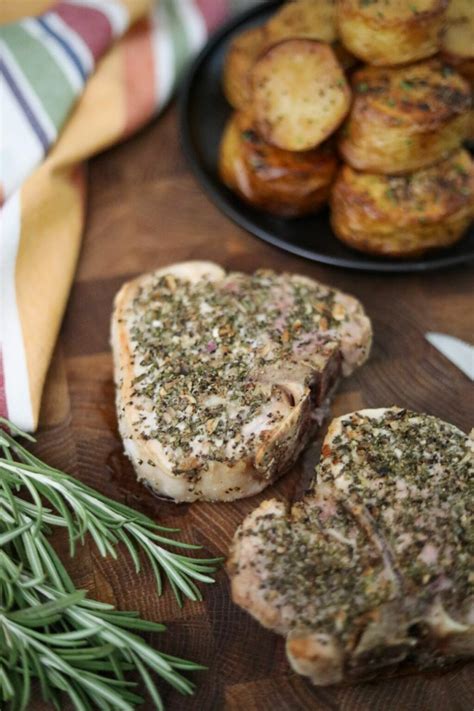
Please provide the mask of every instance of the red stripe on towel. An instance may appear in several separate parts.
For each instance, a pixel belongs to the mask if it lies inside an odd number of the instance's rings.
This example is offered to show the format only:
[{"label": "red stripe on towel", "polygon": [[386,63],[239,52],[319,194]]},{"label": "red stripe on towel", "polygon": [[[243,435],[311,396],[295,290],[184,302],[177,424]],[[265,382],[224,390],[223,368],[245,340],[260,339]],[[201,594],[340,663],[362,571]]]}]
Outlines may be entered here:
[{"label": "red stripe on towel", "polygon": [[229,14],[229,0],[194,0],[194,1],[203,15],[208,33],[214,30],[224,21]]},{"label": "red stripe on towel", "polygon": [[149,120],[155,111],[157,102],[155,77],[157,70],[154,60],[152,41],[153,28],[151,18],[145,18],[135,24],[122,40],[124,68],[126,115],[124,135],[128,135]]},{"label": "red stripe on towel", "polygon": [[101,56],[111,43],[112,37],[112,28],[108,18],[105,14],[94,8],[83,6],[77,6],[64,2],[60,2],[53,9],[56,14],[74,31],[80,36],[87,45],[96,61]]}]

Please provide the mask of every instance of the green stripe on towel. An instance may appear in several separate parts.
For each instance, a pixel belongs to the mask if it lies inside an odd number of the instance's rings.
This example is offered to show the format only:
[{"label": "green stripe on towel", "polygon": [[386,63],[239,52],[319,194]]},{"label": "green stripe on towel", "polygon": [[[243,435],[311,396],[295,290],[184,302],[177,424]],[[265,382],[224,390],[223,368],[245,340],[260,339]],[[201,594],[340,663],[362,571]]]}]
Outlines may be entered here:
[{"label": "green stripe on towel", "polygon": [[0,28],[0,36],[4,41],[40,102],[44,110],[57,130],[61,128],[76,98],[76,94],[68,78],[63,72],[55,59],[44,46],[43,44],[18,24],[12,24]]}]

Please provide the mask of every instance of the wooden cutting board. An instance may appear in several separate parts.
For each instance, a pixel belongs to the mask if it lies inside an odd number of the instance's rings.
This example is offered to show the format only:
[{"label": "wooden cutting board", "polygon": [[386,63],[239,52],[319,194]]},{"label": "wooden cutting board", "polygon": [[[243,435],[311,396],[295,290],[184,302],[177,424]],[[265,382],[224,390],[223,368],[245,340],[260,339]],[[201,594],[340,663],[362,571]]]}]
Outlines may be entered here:
[{"label": "wooden cutting board", "polygon": [[[298,468],[260,496],[231,504],[174,504],[156,499],[136,481],[130,465],[123,455],[116,422],[109,337],[109,322],[113,297],[123,281],[147,270],[185,259],[213,259],[229,269],[249,271],[261,266],[303,273],[350,292],[361,299],[374,323],[375,341],[370,361],[343,385],[332,407],[334,416],[362,407],[399,405],[439,416],[467,431],[474,423],[472,387],[466,377],[432,348],[422,337],[427,330],[442,331],[471,341],[474,328],[472,301],[472,270],[465,268],[423,275],[398,276],[366,274],[315,265],[264,244],[228,221],[208,200],[190,174],[179,148],[175,107],[134,138],[91,161],[89,181],[89,217],[78,270],[46,388],[36,451],[48,462],[62,468],[106,494],[137,508],[164,524],[181,527],[183,539],[204,545],[207,554],[224,556],[234,531],[246,514],[268,495],[295,496],[302,488],[302,478],[311,468],[311,454]],[[291,671],[285,659],[283,639],[265,630],[231,602],[225,571],[219,573],[214,586],[206,586],[204,603],[187,603],[180,611],[169,591],[158,599],[151,575],[137,576],[125,555],[117,562],[101,559],[93,548],[86,545],[69,566],[78,585],[87,588],[92,596],[167,624],[167,632],[152,639],[153,643],[172,654],[188,657],[208,665],[209,671],[194,675],[198,686],[194,698],[183,698],[163,684],[163,694],[168,710],[289,711],[471,711],[474,707],[474,665],[462,665],[443,673],[420,674],[343,687],[317,689]],[[56,543],[67,554],[63,538],[57,536]],[[34,711],[47,708],[39,702],[31,706]]]}]

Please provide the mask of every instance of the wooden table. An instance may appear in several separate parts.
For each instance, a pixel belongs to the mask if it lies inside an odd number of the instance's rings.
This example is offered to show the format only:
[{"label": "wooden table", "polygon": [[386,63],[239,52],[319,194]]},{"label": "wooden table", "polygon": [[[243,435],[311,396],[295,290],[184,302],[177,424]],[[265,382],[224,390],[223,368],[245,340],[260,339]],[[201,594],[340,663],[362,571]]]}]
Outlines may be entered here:
[{"label": "wooden table", "polygon": [[[261,266],[304,273],[352,293],[361,299],[373,321],[375,340],[370,362],[342,386],[331,411],[336,415],[362,407],[400,405],[437,415],[466,430],[474,424],[472,391],[467,378],[426,343],[422,335],[428,330],[443,331],[470,341],[473,333],[472,270],[465,268],[423,275],[390,276],[360,273],[313,264],[266,245],[231,223],[212,205],[190,173],[178,146],[176,111],[172,106],[161,119],[127,142],[94,159],[90,165],[89,217],[80,262],[45,392],[37,450],[47,461],[63,468],[104,493],[136,507],[165,524],[180,527],[184,539],[202,544],[211,555],[225,554],[236,526],[263,498],[275,494],[291,496],[299,489],[301,466],[261,496],[231,504],[173,504],[156,499],[135,481],[134,473],[123,453],[116,422],[109,337],[109,321],[113,296],[123,281],[142,272],[183,259],[213,259],[227,268],[249,271]],[[165,622],[168,631],[152,641],[171,653],[188,657],[210,666],[207,672],[194,675],[198,686],[195,696],[187,700],[163,685],[163,693],[168,709],[267,711],[314,709],[318,711],[470,711],[474,706],[474,665],[461,666],[442,674],[425,674],[337,688],[315,688],[291,671],[285,659],[283,639],[265,630],[231,602],[226,574],[221,570],[214,586],[206,586],[204,603],[188,603],[180,611],[169,591],[159,600],[149,573],[136,577],[128,558],[115,563],[100,558],[95,550],[86,546],[69,566],[78,584],[87,588],[92,595],[126,609],[138,609],[144,617]]]}]

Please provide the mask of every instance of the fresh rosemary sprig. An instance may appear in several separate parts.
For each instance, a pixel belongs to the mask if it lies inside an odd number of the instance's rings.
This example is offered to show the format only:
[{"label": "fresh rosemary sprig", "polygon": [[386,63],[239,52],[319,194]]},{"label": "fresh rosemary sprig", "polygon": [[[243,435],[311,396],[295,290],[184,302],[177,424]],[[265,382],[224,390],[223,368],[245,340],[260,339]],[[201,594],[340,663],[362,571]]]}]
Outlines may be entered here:
[{"label": "fresh rosemary sprig", "polygon": [[[4,430],[0,430],[0,700],[13,711],[22,711],[30,705],[32,679],[38,682],[44,699],[60,709],[61,694],[66,693],[78,711],[123,709],[129,711],[143,700],[133,691],[134,683],[126,680],[124,673],[132,669],[137,671],[157,710],[164,708],[151,671],[185,694],[193,693],[193,685],[181,672],[204,668],[200,665],[156,651],[134,632],[139,631],[159,632],[165,629],[163,625],[140,619],[135,612],[119,612],[110,605],[86,598],[84,591],[77,590],[47,537],[53,526],[64,527],[68,529],[71,556],[75,553],[77,542],[83,542],[85,534],[89,533],[101,554],[116,557],[118,543],[123,542],[139,572],[141,567],[140,553],[145,553],[151,563],[157,583],[158,594],[162,589],[162,574],[167,577],[179,603],[182,595],[194,600],[202,599],[195,581],[214,582],[210,575],[220,559],[199,559],[169,551],[162,545],[194,549],[200,547],[178,542],[166,535],[177,530],[160,526],[147,517],[102,495],[35,457]],[[0,417],[0,422],[16,434],[33,439]]]},{"label": "fresh rosemary sprig", "polygon": [[[77,541],[83,542],[86,533],[90,534],[101,555],[117,558],[117,546],[120,542],[125,545],[134,563],[137,574],[141,568],[140,552],[144,553],[150,562],[157,582],[158,594],[162,593],[162,572],[167,577],[179,604],[181,604],[181,593],[192,600],[202,600],[202,595],[194,581],[213,583],[211,575],[220,559],[205,559],[195,558],[167,550],[163,545],[196,551],[200,546],[177,541],[164,534],[175,533],[180,530],[160,526],[146,516],[122,504],[110,499],[61,471],[51,467],[37,458],[5,431],[0,430],[0,475],[0,505],[3,518],[9,522],[10,530],[15,526],[24,528],[23,534],[30,567],[37,576],[47,573],[48,560],[36,536],[50,526],[67,527],[69,536],[70,552],[74,556]],[[11,428],[15,433],[34,441],[32,437],[15,428],[0,417],[0,422]],[[30,501],[26,501],[17,494],[21,491],[29,495]],[[42,501],[47,501],[51,508],[45,508]],[[49,573],[54,576],[52,568]]]},{"label": "fresh rosemary sprig", "polygon": [[38,679],[44,700],[61,709],[61,692],[66,692],[77,709],[83,711],[95,708],[129,711],[144,700],[130,689],[136,684],[125,680],[124,672],[133,669],[138,671],[156,707],[161,710],[164,706],[149,671],[157,674],[185,695],[193,692],[193,685],[180,671],[202,669],[200,665],[157,652],[132,630],[157,632],[165,629],[163,625],[141,619],[134,613],[124,613],[117,611],[110,605],[86,598],[84,591],[63,592],[38,580],[15,563],[6,550],[0,550],[1,591],[0,596],[0,699],[9,704],[11,711],[28,709],[31,693],[31,679]]}]

